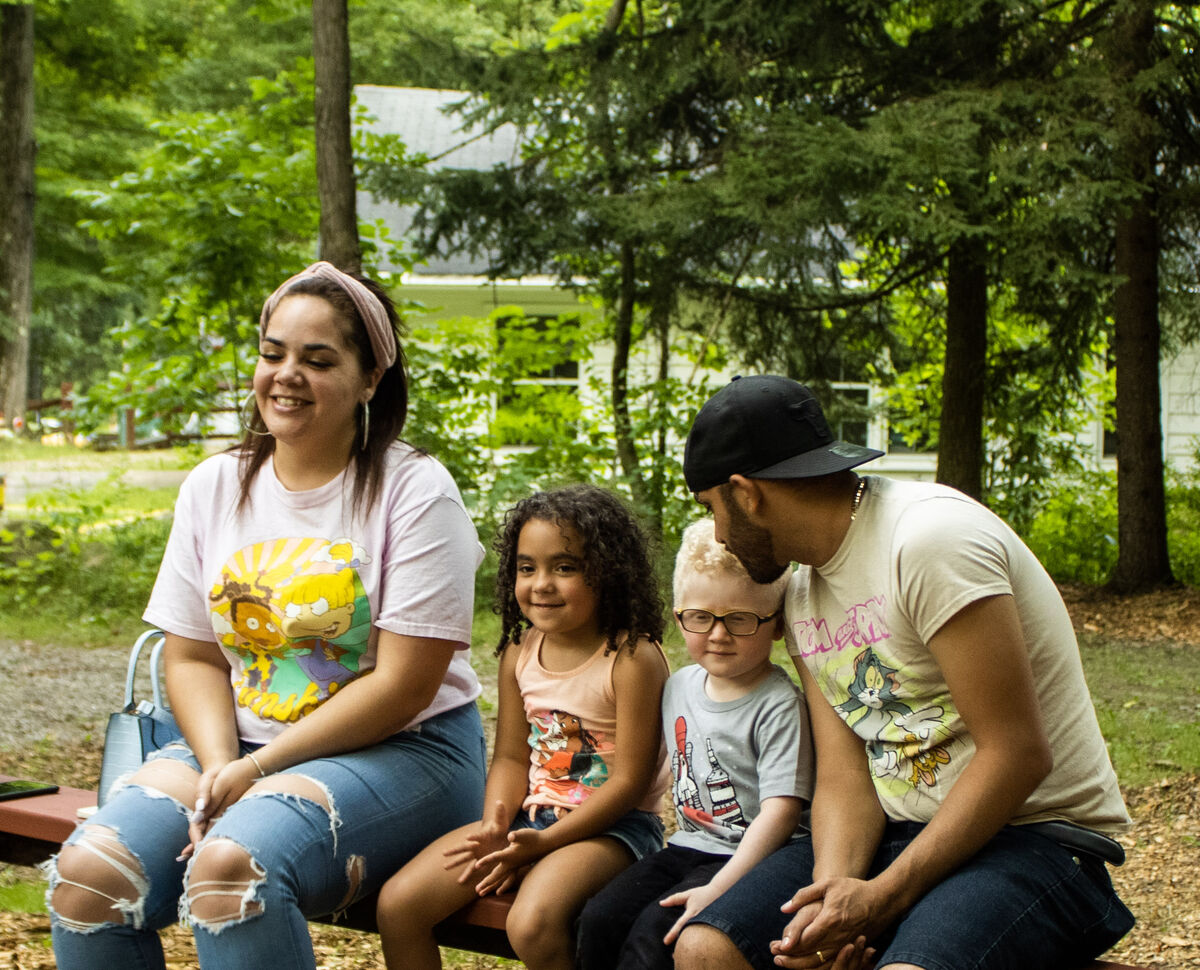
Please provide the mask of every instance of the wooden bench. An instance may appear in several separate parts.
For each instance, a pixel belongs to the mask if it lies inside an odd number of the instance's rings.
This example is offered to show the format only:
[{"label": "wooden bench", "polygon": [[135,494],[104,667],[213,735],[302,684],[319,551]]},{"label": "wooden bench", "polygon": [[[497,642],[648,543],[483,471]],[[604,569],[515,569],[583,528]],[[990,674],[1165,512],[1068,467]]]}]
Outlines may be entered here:
[{"label": "wooden bench", "polygon": [[[56,793],[0,801],[0,862],[30,866],[46,860],[56,852],[78,823],[78,810],[97,804],[96,792],[62,786]],[[515,957],[505,934],[505,921],[510,903],[508,899],[490,896],[478,899],[440,924],[435,931],[439,943],[444,946],[510,958]],[[323,917],[319,921],[366,931],[376,931],[374,895],[357,902],[335,921],[330,917]],[[8,776],[0,775],[0,781],[8,780]]]},{"label": "wooden bench", "polygon": [[[79,809],[96,804],[96,792],[64,787],[54,794],[0,801],[0,862],[24,865],[33,865],[50,857],[70,834],[78,821],[77,813]],[[510,904],[508,899],[489,896],[477,900],[440,924],[435,931],[440,945],[503,957],[515,958],[504,932],[505,921]],[[372,895],[354,904],[335,924],[366,931],[375,931],[375,899]],[[1100,961],[1079,970],[1142,970],[1146,969]],[[334,922],[329,916],[319,922]],[[0,782],[8,777],[0,775]]]}]

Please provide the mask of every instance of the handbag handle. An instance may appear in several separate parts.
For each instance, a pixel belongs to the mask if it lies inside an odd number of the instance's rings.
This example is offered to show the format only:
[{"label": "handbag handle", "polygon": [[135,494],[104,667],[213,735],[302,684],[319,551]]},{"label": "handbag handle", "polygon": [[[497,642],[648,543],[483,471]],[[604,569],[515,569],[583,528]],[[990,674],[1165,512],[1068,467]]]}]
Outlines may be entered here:
[{"label": "handbag handle", "polygon": [[152,640],[156,641],[151,649],[150,666],[154,706],[158,709],[165,709],[159,678],[159,663],[161,652],[165,642],[165,634],[161,630],[153,629],[145,632],[135,641],[129,659],[124,698],[124,710],[131,711],[135,708],[134,695],[135,678],[138,660],[143,647]]}]

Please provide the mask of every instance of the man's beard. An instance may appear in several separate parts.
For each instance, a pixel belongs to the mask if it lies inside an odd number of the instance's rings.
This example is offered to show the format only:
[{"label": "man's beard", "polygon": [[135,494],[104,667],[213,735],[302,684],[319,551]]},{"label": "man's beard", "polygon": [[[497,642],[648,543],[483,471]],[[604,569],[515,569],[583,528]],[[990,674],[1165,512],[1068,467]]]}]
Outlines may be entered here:
[{"label": "man's beard", "polygon": [[774,560],[771,536],[767,530],[753,524],[731,496],[725,503],[729,521],[729,529],[725,546],[741,563],[752,580],[760,584],[770,584],[779,578],[789,567],[789,563],[780,564]]}]

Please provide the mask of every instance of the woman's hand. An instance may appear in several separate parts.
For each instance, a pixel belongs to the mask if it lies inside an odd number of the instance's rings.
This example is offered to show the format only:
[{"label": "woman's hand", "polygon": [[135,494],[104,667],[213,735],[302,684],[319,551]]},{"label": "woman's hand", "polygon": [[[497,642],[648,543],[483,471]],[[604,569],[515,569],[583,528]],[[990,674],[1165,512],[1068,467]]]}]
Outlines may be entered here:
[{"label": "woman's hand", "polygon": [[212,825],[230,806],[240,799],[261,776],[256,766],[245,757],[212,765],[203,772],[197,785],[194,809],[189,819],[189,834],[190,842],[179,858],[185,859],[194,853],[200,842]]},{"label": "woman's hand", "polygon": [[461,844],[447,849],[443,854],[446,861],[444,868],[450,870],[462,865],[466,864],[457,881],[464,885],[477,873],[474,863],[488,855],[502,850],[508,843],[505,837],[508,827],[508,811],[502,801],[495,801],[475,832],[467,836]]}]

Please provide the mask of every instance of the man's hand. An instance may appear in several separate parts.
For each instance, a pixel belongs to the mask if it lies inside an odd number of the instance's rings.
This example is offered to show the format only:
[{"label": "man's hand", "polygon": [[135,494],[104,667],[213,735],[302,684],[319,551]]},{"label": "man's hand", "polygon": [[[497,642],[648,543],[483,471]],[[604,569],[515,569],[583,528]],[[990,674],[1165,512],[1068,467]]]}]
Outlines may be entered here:
[{"label": "man's hand", "polygon": [[771,950],[776,956],[776,965],[801,970],[826,966],[842,970],[857,970],[868,965],[875,952],[865,945],[891,923],[891,916],[875,897],[875,888],[871,882],[846,877],[820,881],[802,889],[781,907],[784,912],[797,914],[785,928],[781,940],[771,942]]}]

